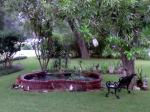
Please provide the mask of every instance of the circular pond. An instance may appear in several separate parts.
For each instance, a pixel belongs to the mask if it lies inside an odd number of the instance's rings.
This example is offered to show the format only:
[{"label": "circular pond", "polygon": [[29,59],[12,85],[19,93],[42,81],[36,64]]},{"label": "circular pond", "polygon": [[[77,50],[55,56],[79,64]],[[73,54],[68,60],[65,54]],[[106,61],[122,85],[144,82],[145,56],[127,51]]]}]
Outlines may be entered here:
[{"label": "circular pond", "polygon": [[51,73],[39,72],[35,72],[37,73],[32,73],[26,74],[21,76],[16,79],[16,84],[24,90],[29,91],[35,91],[33,90],[40,91],[50,91],[54,90],[71,91],[87,91],[91,90],[100,89],[101,87],[101,80],[100,75],[99,73],[91,72],[84,72],[79,75],[76,75],[72,73]]}]

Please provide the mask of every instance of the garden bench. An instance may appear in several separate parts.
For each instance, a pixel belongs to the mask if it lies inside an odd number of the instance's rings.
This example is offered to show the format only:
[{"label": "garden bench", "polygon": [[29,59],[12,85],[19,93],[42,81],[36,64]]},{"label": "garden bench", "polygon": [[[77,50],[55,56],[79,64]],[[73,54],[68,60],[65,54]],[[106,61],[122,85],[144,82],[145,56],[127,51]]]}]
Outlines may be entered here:
[{"label": "garden bench", "polygon": [[[110,93],[114,93],[117,99],[118,98],[119,99],[120,98],[118,94],[117,96],[117,92],[120,92],[122,88],[126,88],[128,92],[129,93],[130,93],[129,86],[131,82],[135,75],[136,77],[136,74],[131,74],[131,75],[123,77],[120,78],[118,82],[112,82],[110,81],[106,82],[106,86],[108,91],[106,94],[106,97],[108,97]],[[114,92],[111,92],[111,90],[114,90]]]}]

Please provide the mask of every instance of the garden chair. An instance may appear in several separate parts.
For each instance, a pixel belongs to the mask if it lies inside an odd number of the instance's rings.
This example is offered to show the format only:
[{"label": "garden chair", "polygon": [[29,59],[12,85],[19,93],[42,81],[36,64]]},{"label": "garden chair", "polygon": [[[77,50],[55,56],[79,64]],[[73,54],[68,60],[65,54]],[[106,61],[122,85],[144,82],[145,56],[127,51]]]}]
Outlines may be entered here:
[{"label": "garden chair", "polygon": [[[120,98],[118,94],[116,93],[119,92],[120,92],[122,88],[126,88],[128,92],[129,93],[130,93],[129,86],[131,82],[135,75],[136,77],[136,74],[135,74],[131,74],[131,75],[123,77],[120,78],[118,82],[112,82],[110,81],[106,82],[106,85],[108,92],[106,93],[106,97],[108,97],[110,93],[114,93],[117,99],[119,99]],[[114,90],[114,92],[111,92],[111,90]]]}]

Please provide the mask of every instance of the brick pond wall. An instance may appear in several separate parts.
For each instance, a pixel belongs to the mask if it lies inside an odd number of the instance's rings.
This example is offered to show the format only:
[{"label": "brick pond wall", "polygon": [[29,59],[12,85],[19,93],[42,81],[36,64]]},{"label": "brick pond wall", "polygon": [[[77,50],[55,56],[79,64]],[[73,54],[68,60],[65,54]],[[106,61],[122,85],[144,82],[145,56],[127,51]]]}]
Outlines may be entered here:
[{"label": "brick pond wall", "polygon": [[23,90],[30,91],[38,90],[39,91],[47,90],[48,91],[54,90],[71,91],[87,91],[99,89],[101,88],[101,80],[100,75],[99,73],[89,72],[84,73],[85,76],[89,77],[93,77],[95,79],[90,81],[74,80],[57,79],[53,80],[27,80],[34,76],[38,77],[46,75],[44,72],[36,72],[38,73],[34,73],[26,74],[21,76],[16,79],[16,84],[20,85],[20,86]]}]

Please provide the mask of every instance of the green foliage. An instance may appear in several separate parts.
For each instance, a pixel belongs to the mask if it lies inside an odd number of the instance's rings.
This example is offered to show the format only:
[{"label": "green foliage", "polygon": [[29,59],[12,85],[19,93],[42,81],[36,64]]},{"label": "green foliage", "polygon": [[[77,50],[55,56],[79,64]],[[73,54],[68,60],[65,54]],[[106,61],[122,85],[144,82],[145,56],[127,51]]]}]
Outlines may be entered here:
[{"label": "green foliage", "polygon": [[41,1],[35,0],[20,0],[22,1],[16,0],[7,0],[7,2],[5,4],[8,9],[9,7],[9,11],[10,10],[16,11],[15,12],[18,17],[19,14],[20,18],[20,19],[24,19],[24,22],[27,23],[31,30],[35,32],[38,36],[45,37],[53,36],[52,35],[53,18],[52,8],[51,4],[47,4],[45,0],[39,0]]},{"label": "green foliage", "polygon": [[[67,37],[64,37],[64,35],[57,33],[53,33],[52,39],[55,40],[56,40],[61,43],[65,43],[67,39],[68,43],[69,42],[72,40],[71,39]],[[70,39],[70,40],[69,40],[69,39]]]},{"label": "green foliage", "polygon": [[108,72],[108,65],[106,64],[102,64],[101,67],[102,72],[105,74]]},{"label": "green foliage", "polygon": [[149,60],[150,60],[149,51],[148,49],[143,49],[142,52],[141,51],[137,57],[138,59]]},{"label": "green foliage", "polygon": [[[148,30],[148,28],[145,29],[145,26],[149,25],[149,11],[148,7],[149,3],[147,1],[129,0],[113,0],[115,1],[109,0],[103,0],[100,2],[93,4],[95,7],[95,13],[91,13],[90,22],[91,26],[97,31],[99,35],[103,35],[106,38],[108,38],[107,41],[109,47],[116,52],[122,53],[121,52],[127,56],[129,60],[132,59],[136,58],[138,55],[142,53],[144,49],[149,47],[149,42],[147,38],[145,37],[149,37]],[[143,32],[142,34],[141,36],[141,32]],[[145,31],[143,30],[144,28],[145,30]],[[145,34],[145,35],[143,34],[144,32]],[[106,54],[106,53],[107,52],[103,53]]]},{"label": "green foliage", "polygon": [[141,38],[144,38],[142,39],[146,38],[147,40],[145,41],[150,41],[150,26],[146,26],[145,29],[144,27],[141,33]]},{"label": "green foliage", "polygon": [[119,37],[115,36],[109,36],[109,38],[107,38],[107,42],[111,49],[112,48],[115,50],[121,51],[122,50],[128,50],[126,51],[130,50],[130,45],[129,47],[128,41],[125,40]]},{"label": "green foliage", "polygon": [[137,46],[132,44],[132,46],[130,42],[131,41],[127,41],[118,37],[110,36],[107,40],[109,44],[110,47],[117,52],[123,51],[123,53],[127,56],[129,60],[133,59],[137,57],[140,57],[140,54],[144,52],[146,48],[144,50],[144,46],[140,45],[142,46]]},{"label": "green foliage", "polygon": [[107,58],[119,58],[120,57],[120,53],[115,50],[112,49],[108,46],[107,45],[103,51],[102,56],[102,57]]},{"label": "green foliage", "polygon": [[90,26],[87,24],[83,23],[83,25],[82,23],[79,29],[79,30],[82,34],[84,38],[84,39],[86,42],[90,42],[92,39],[93,35],[91,33]]},{"label": "green foliage", "polygon": [[142,81],[143,79],[143,69],[139,68],[137,69],[138,79]]},{"label": "green foliage", "polygon": [[[58,9],[59,9],[58,13],[57,13],[60,18],[63,19],[69,19],[74,20],[72,19],[76,20],[77,24],[77,30],[81,32],[82,33],[84,38],[88,41],[92,36],[91,32],[89,28],[89,19],[88,17],[90,16],[90,12],[95,12],[92,9],[92,3],[94,0],[87,1],[73,0],[62,0],[58,2]],[[88,9],[91,8],[90,10]]]}]

